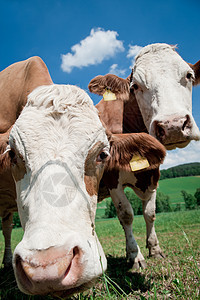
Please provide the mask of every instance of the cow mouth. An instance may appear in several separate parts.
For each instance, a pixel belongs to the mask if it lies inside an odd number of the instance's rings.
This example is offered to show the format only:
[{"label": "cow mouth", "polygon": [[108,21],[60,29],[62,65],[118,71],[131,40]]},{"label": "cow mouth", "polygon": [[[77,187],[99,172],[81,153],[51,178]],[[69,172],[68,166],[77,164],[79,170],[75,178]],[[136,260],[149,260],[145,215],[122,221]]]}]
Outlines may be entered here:
[{"label": "cow mouth", "polygon": [[171,143],[163,144],[167,150],[173,150],[177,148],[183,148],[187,146],[189,144],[190,140],[185,140],[187,141],[183,141],[175,143]]},{"label": "cow mouth", "polygon": [[77,293],[79,293],[83,292],[88,289],[92,287],[95,283],[98,278],[95,278],[88,282],[77,287],[68,289],[67,290],[65,289],[57,291],[52,292],[51,295],[54,296],[61,298],[63,298],[67,297],[67,298]]}]

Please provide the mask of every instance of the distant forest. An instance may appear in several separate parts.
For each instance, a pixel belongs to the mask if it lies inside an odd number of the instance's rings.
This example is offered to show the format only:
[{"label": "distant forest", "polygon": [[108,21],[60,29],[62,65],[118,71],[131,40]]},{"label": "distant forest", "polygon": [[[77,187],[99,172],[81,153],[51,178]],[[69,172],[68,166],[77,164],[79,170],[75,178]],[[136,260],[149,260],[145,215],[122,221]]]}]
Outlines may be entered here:
[{"label": "distant forest", "polygon": [[200,175],[200,163],[196,162],[197,163],[190,163],[176,166],[176,167],[169,168],[165,170],[161,170],[161,175],[160,180],[168,178],[183,177],[192,176],[196,176]]}]

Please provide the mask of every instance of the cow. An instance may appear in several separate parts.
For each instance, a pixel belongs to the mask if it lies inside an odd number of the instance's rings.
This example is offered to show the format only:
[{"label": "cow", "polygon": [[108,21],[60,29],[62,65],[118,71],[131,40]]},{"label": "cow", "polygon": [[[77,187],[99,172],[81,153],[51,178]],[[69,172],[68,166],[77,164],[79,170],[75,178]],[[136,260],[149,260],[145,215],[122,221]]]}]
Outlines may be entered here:
[{"label": "cow", "polygon": [[[26,104],[7,135],[2,140],[0,162],[1,177],[7,172],[11,172],[16,188],[18,210],[24,233],[23,239],[16,247],[13,256],[13,266],[17,282],[21,291],[30,295],[50,293],[59,297],[69,296],[76,292],[80,292],[92,285],[94,281],[106,268],[107,264],[103,250],[95,232],[95,216],[99,183],[105,168],[109,170],[130,170],[130,161],[133,156],[138,155],[147,159],[149,163],[148,170],[158,169],[165,156],[165,150],[159,141],[145,133],[113,134],[105,128],[99,117],[98,112],[88,94],[80,88],[70,85],[58,85],[52,84],[39,86],[30,93]],[[7,186],[8,190],[13,188]]]},{"label": "cow", "polygon": [[[200,140],[200,133],[192,115],[192,85],[196,85],[200,83],[200,61],[193,65],[185,62],[176,51],[174,46],[163,44],[153,44],[145,47],[140,51],[135,60],[131,75],[124,79],[112,74],[108,74],[104,76],[100,75],[91,80],[88,87],[90,92],[100,95],[104,95],[104,97],[96,106],[99,112],[101,119],[112,133],[145,132],[153,136],[163,144],[167,150],[175,149],[176,147],[183,148],[192,140]],[[164,258],[165,256],[159,245],[159,242],[154,228],[155,214],[156,190],[159,177],[159,169],[137,173],[121,171],[104,172],[99,193],[106,197],[110,194],[116,209],[118,217],[124,229],[126,238],[126,252],[128,260],[132,263],[133,268],[146,267],[145,261],[136,242],[132,232],[133,212],[132,208],[124,192],[124,187],[128,185],[133,188],[135,192],[142,200],[144,217],[147,231],[146,246],[149,250],[149,257],[160,258]],[[110,99],[114,101],[106,101]]]}]

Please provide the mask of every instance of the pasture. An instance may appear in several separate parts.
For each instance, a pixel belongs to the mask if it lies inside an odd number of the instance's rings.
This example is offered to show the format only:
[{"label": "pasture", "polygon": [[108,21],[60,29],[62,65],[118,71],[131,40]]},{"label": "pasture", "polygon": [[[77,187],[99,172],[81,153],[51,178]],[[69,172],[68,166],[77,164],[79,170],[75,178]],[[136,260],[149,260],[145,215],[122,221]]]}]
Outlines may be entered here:
[{"label": "pasture", "polygon": [[176,204],[180,203],[183,207],[184,200],[181,194],[181,190],[185,190],[188,193],[194,195],[196,189],[200,187],[200,177],[198,176],[191,176],[187,177],[180,177],[167,179],[161,180],[159,182],[159,186],[158,190],[167,195],[170,197],[170,204],[172,205],[172,209]]},{"label": "pasture", "polygon": [[[148,251],[145,247],[145,224],[142,216],[135,216],[133,230],[136,238],[147,263],[147,269],[136,271],[130,269],[126,262],[125,255],[125,241],[123,231],[117,219],[100,219],[96,221],[96,229],[98,236],[106,254],[108,261],[108,270],[96,283],[93,288],[83,293],[74,296],[70,299],[76,300],[80,299],[84,300],[89,299],[93,299],[97,300],[104,299],[199,299],[199,280],[200,250],[199,246],[200,234],[200,210],[193,211],[184,211],[158,214],[156,221],[156,231],[162,248],[167,256],[165,260],[147,259]],[[5,271],[1,268],[0,273],[0,279],[1,299],[33,299],[61,299],[48,296],[28,296],[19,292],[15,282],[12,270]],[[13,249],[20,240],[23,234],[21,229],[14,229],[12,235],[12,245]],[[0,261],[2,261],[3,245],[3,240],[2,233],[0,233]]]}]

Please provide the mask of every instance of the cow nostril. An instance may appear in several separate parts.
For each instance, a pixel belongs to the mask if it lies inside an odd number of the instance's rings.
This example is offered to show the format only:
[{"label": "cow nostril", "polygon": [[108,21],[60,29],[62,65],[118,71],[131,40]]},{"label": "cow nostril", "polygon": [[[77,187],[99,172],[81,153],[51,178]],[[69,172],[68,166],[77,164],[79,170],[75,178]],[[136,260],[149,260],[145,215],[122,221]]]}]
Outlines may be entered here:
[{"label": "cow nostril", "polygon": [[72,265],[74,258],[79,257],[80,253],[79,249],[76,245],[76,247],[74,247],[72,252],[73,254],[71,261],[65,272],[64,277],[68,277],[67,276],[69,273],[72,266]]},{"label": "cow nostril", "polygon": [[15,261],[16,269],[18,273],[20,276],[17,277],[20,278],[20,282],[21,280],[24,284],[25,285],[30,289],[31,289],[33,285],[32,284],[31,280],[28,277],[22,265],[22,260],[20,256],[18,254],[15,259]]},{"label": "cow nostril", "polygon": [[155,132],[156,136],[158,139],[158,140],[162,141],[165,137],[166,135],[165,130],[160,123],[156,122],[155,125]]},{"label": "cow nostril", "polygon": [[73,259],[76,255],[80,254],[78,253],[80,252],[78,247],[77,246],[73,248]]},{"label": "cow nostril", "polygon": [[190,129],[191,128],[190,123],[190,119],[189,115],[186,115],[185,118],[185,120],[182,126],[182,129],[183,133],[186,129]]}]

